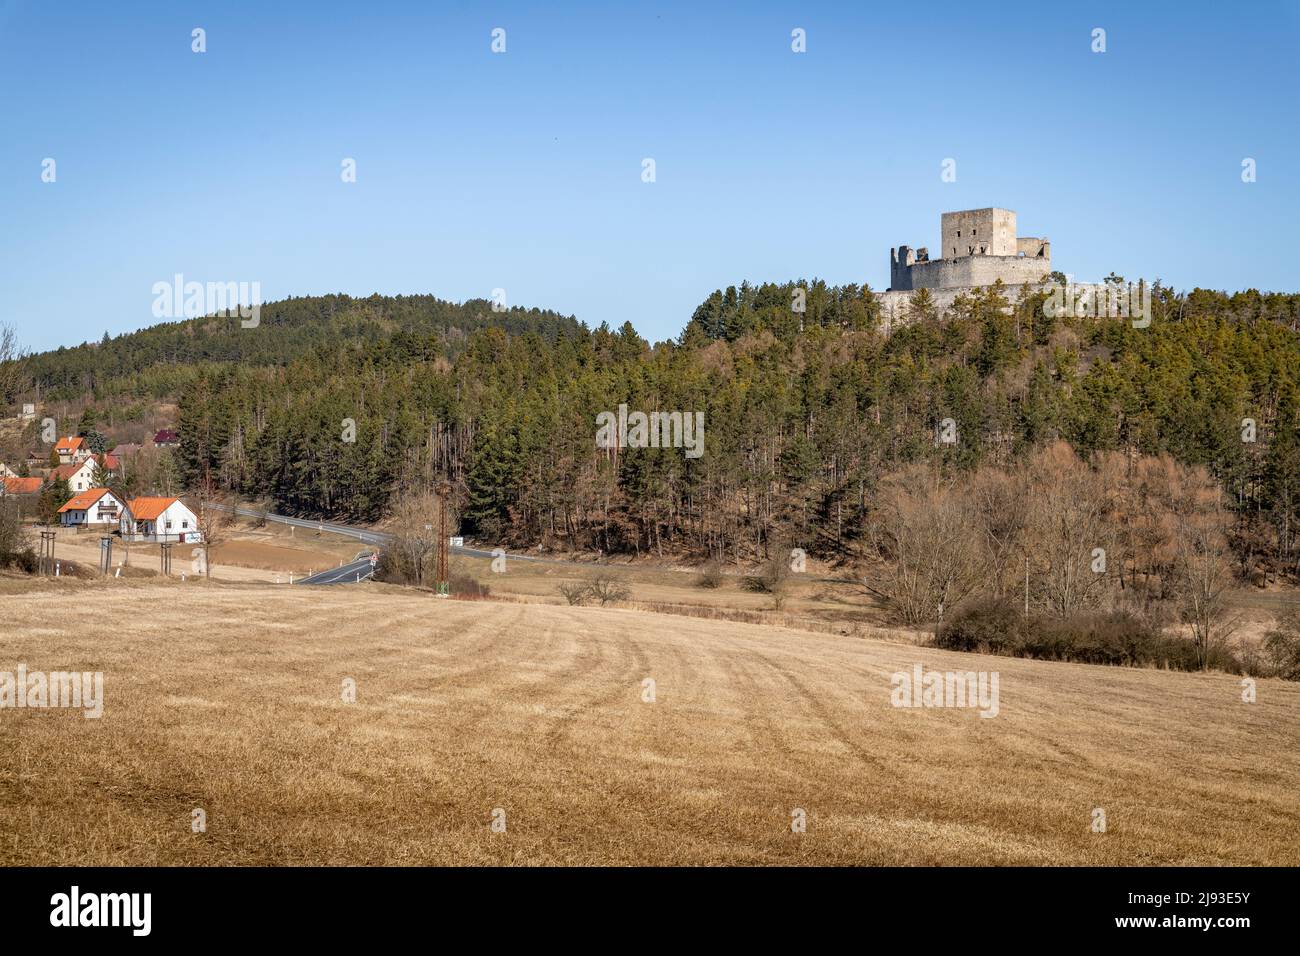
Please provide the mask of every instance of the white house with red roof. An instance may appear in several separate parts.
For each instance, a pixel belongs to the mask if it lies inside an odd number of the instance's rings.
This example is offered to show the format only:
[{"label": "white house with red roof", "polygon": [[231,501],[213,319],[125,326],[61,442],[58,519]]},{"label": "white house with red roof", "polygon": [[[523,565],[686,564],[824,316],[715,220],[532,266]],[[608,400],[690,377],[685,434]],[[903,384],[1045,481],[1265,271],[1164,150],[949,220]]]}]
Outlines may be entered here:
[{"label": "white house with red roof", "polygon": [[95,486],[93,479],[96,463],[92,457],[80,461],[62,465],[52,470],[49,479],[52,483],[61,480],[67,481],[70,489],[74,494],[89,490]]},{"label": "white house with red roof", "polygon": [[202,540],[197,517],[178,497],[139,497],[128,502],[122,512],[119,521],[119,530],[122,537],[134,541],[196,543]]},{"label": "white house with red roof", "polygon": [[91,450],[83,438],[78,436],[68,436],[58,440],[54,450],[58,455],[61,466],[84,460],[90,455]]},{"label": "white house with red roof", "polygon": [[93,488],[75,495],[59,509],[60,521],[64,527],[99,526],[112,526],[118,524],[122,511],[122,504],[108,488]]}]

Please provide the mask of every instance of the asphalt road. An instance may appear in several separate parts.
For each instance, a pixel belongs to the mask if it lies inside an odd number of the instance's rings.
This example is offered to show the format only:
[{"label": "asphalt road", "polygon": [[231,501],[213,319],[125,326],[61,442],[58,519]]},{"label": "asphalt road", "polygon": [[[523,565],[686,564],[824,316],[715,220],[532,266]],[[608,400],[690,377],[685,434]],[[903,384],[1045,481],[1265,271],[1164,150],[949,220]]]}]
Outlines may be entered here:
[{"label": "asphalt road", "polygon": [[374,568],[368,558],[363,558],[340,567],[323,571],[297,582],[298,584],[321,585],[356,583],[366,580],[374,574]]},{"label": "asphalt road", "polygon": [[[393,542],[393,536],[387,533],[353,527],[349,525],[310,519],[302,519],[268,513],[263,516],[268,521],[351,537],[365,544],[375,545],[379,550]],[[580,568],[585,570],[638,571],[633,565],[580,562],[508,553],[501,549],[489,550],[464,547],[452,547],[448,550],[454,555],[489,560],[502,555],[511,562],[520,561]],[[307,584],[334,584],[354,582],[359,571],[364,582],[370,570],[367,559],[360,559],[350,564],[314,575],[296,583]],[[263,517],[262,513],[252,508],[234,508],[236,514],[246,517]],[[822,582],[837,583],[843,579],[819,577],[808,579]],[[220,510],[229,510],[215,505]],[[364,561],[365,567],[359,567]]]}]

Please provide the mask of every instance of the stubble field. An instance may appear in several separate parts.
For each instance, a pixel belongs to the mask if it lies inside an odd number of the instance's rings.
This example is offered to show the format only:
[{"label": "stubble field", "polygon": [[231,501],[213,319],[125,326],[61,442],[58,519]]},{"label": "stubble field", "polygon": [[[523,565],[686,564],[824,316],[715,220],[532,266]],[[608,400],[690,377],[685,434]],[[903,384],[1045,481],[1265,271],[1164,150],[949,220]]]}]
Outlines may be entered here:
[{"label": "stubble field", "polygon": [[[626,610],[450,601],[379,585],[327,588],[139,583],[128,586],[7,590],[0,598],[0,669],[103,671],[105,715],[96,721],[71,711],[0,709],[0,864],[1300,864],[1300,687],[1260,680],[1255,704],[1241,701],[1241,679],[963,655],[859,638]],[[999,716],[985,720],[975,710],[893,708],[890,677],[918,663],[929,669],[999,672]],[[206,832],[192,832],[193,810],[206,813]],[[341,699],[346,679],[355,680],[356,702]],[[1097,809],[1105,811],[1106,833],[1092,832]],[[806,831],[791,832],[802,810]]]}]

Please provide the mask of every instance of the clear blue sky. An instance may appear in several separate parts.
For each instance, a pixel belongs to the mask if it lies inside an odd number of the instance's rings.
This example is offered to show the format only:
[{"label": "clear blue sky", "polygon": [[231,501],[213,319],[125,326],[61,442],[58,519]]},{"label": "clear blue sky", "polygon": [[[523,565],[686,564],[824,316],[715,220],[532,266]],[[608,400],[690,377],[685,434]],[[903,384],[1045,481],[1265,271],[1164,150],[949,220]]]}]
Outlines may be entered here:
[{"label": "clear blue sky", "polygon": [[[1295,225],[1300,219],[1300,10],[1295,3],[676,3],[60,3],[0,0],[0,264],[4,312],[28,347],[44,349],[153,325],[151,285],[178,272],[196,281],[261,281],[264,299],[332,292],[430,293],[458,301],[506,288],[510,303],[552,308],[592,324],[630,321],[651,340],[675,337],[704,296],[731,283],[812,277],[887,287],[890,245],[937,245],[940,211],[993,205],[1017,209],[1021,234],[1049,236],[1056,268],[1090,280],[1114,271],[1188,287],[1300,291]],[[342,158],[356,158],[358,183],[340,182]],[[1092,28],[1107,29],[1107,53],[1091,53]],[[191,53],[192,28],[207,30],[207,53]],[[506,29],[507,53],[490,52],[492,28]],[[792,28],[807,30],[807,53],[791,53]],[[1242,158],[1257,160],[1258,182],[1241,182]],[[43,158],[57,160],[57,183],[41,183]],[[957,159],[957,182],[940,182],[940,163]],[[656,159],[657,182],[641,182],[642,158]]]}]

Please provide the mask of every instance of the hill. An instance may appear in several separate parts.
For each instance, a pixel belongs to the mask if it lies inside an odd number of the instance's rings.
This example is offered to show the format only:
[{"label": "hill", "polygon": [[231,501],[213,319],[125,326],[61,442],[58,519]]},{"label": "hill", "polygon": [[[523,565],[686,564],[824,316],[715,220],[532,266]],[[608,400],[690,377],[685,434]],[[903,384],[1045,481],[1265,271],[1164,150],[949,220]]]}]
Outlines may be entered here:
[{"label": "hill", "polygon": [[384,340],[417,343],[429,349],[428,339],[440,342],[442,354],[453,356],[467,335],[477,329],[500,328],[512,334],[535,332],[550,342],[560,336],[575,336],[582,328],[575,319],[544,310],[516,308],[496,313],[485,299],[457,304],[428,295],[406,296],[371,296],[360,300],[342,294],[291,298],[262,305],[257,328],[242,328],[239,317],[208,317],[169,322],[95,342],[38,354],[31,359],[29,373],[47,399],[54,401],[75,399],[91,392],[113,392],[152,368],[203,363],[228,363],[251,367],[284,365],[324,345],[335,348]]}]

